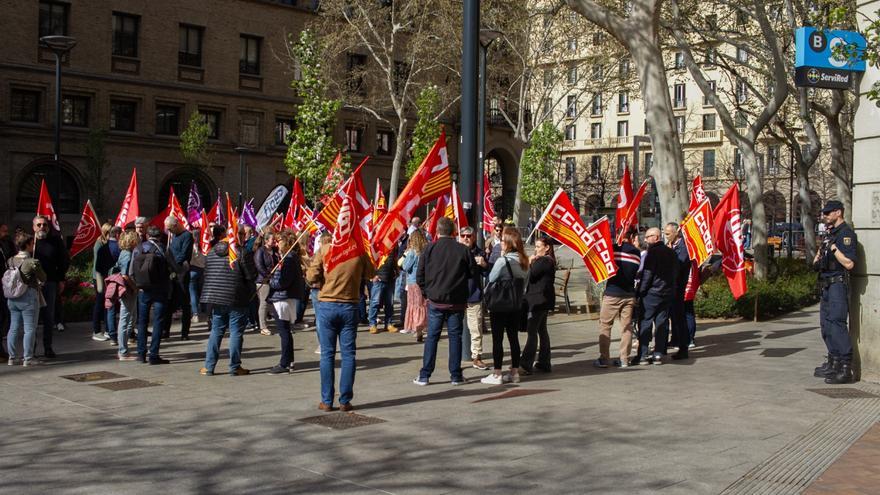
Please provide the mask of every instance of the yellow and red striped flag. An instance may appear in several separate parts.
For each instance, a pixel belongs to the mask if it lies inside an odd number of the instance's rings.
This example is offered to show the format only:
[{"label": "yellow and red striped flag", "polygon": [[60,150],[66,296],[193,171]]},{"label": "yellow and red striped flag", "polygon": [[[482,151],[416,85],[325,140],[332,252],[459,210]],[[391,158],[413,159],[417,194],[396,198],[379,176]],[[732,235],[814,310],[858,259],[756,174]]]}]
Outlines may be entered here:
[{"label": "yellow and red striped flag", "polygon": [[231,269],[234,263],[238,258],[239,253],[238,236],[239,228],[237,214],[231,203],[230,197],[227,192],[227,215],[228,221],[227,232],[228,254],[229,265]]},{"label": "yellow and red striped flag", "polygon": [[698,204],[694,210],[690,211],[684,220],[681,225],[683,237],[685,242],[690,259],[696,262],[698,266],[703,264],[715,250],[715,247],[711,232],[712,227],[711,208],[708,199],[705,199]]}]

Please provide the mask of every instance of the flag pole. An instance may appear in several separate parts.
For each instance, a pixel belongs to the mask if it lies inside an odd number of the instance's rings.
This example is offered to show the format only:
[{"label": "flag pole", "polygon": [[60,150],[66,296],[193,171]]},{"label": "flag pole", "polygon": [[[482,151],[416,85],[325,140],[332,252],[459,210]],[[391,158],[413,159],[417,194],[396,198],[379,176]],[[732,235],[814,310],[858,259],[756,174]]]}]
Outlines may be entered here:
[{"label": "flag pole", "polygon": [[535,226],[525,242],[527,245],[534,234],[538,229],[544,219],[549,213],[549,206],[553,204],[558,196],[564,191],[560,186],[548,204],[548,208],[545,209],[541,216],[536,223]]}]

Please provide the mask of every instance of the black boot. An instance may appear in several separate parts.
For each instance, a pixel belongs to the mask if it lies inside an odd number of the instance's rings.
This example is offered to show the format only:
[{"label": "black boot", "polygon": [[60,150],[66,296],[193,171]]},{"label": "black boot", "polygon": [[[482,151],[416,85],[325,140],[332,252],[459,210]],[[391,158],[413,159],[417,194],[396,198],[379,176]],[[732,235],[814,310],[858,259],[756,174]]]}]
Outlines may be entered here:
[{"label": "black boot", "polygon": [[829,355],[827,355],[825,361],[822,365],[814,369],[814,377],[825,377],[828,371],[828,370],[832,368],[832,357]]},{"label": "black boot", "polygon": [[818,367],[814,373],[814,376],[821,378],[826,378],[834,374],[839,367],[840,363],[840,359],[836,357],[829,355],[825,364],[826,366],[824,371],[820,375]]},{"label": "black boot", "polygon": [[836,369],[825,378],[825,384],[845,384],[852,383],[853,379],[853,373],[849,362],[837,361],[838,365]]}]

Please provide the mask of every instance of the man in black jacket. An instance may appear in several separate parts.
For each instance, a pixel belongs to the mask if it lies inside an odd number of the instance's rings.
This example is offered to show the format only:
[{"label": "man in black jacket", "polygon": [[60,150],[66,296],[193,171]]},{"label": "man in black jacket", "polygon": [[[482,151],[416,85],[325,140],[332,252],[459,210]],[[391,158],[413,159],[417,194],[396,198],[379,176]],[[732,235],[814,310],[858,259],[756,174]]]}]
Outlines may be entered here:
[{"label": "man in black jacket", "polygon": [[[137,340],[138,360],[153,365],[167,364],[169,361],[159,356],[159,351],[165,314],[165,309],[170,291],[170,281],[166,250],[161,247],[161,238],[162,234],[159,228],[151,225],[147,229],[147,240],[136,248],[133,254],[132,268],[139,291],[138,296],[138,310],[137,323],[138,333]],[[149,353],[147,347],[147,327],[151,317],[153,322],[152,338],[150,342]]]},{"label": "man in black jacket", "polygon": [[58,301],[58,295],[64,291],[66,275],[70,262],[66,246],[61,236],[55,233],[50,233],[50,222],[48,218],[38,215],[33,220],[33,229],[35,233],[35,241],[34,256],[40,263],[47,275],[47,280],[42,289],[46,304],[40,311],[43,322],[43,336],[44,354],[46,358],[53,358],[57,356],[52,348],[52,339],[55,326],[56,305]]},{"label": "man in black jacket", "polygon": [[681,235],[679,225],[674,222],[669,222],[664,229],[668,246],[674,251],[676,258],[676,275],[674,289],[670,299],[670,314],[672,333],[672,343],[679,348],[673,359],[678,360],[688,358],[688,347],[690,343],[690,336],[685,318],[685,291],[691,268],[691,263],[685,242]]},{"label": "man in black jacket", "polygon": [[607,368],[610,363],[610,347],[612,328],[615,319],[619,319],[621,326],[621,334],[619,356],[613,364],[623,367],[629,366],[628,359],[632,342],[632,321],[636,303],[635,281],[640,263],[640,251],[636,245],[638,238],[638,231],[634,227],[625,233],[622,244],[614,246],[614,258],[618,268],[616,274],[607,281],[600,309],[599,322],[600,331],[599,340],[600,357],[594,362],[594,366],[600,368]]},{"label": "man in black jacket", "polygon": [[417,282],[427,300],[428,308],[428,329],[424,346],[423,363],[419,376],[412,381],[418,385],[427,385],[435,366],[437,347],[443,325],[446,322],[449,339],[449,359],[448,364],[452,385],[460,385],[465,383],[461,368],[461,342],[463,322],[469,294],[469,282],[477,270],[474,258],[468,248],[453,239],[454,225],[450,219],[444,217],[438,220],[437,231],[438,240],[427,247],[420,258],[417,273]]},{"label": "man in black jacket", "polygon": [[[645,240],[648,246],[638,287],[638,296],[641,301],[643,314],[639,330],[639,364],[662,364],[663,355],[667,354],[667,343],[669,328],[669,301],[674,289],[677,266],[675,253],[670,248],[666,246],[661,238],[661,231],[657,228],[650,228],[645,235]],[[653,328],[654,332],[654,346],[653,357],[649,356],[649,345]]]},{"label": "man in black jacket", "polygon": [[393,305],[393,294],[397,272],[397,259],[393,253],[388,255],[384,263],[380,266],[372,280],[370,288],[370,302],[368,315],[368,319],[370,327],[369,332],[373,334],[379,333],[378,322],[378,315],[380,308],[384,308],[384,323],[385,329],[390,333],[395,333],[399,330],[392,323],[394,310]]},{"label": "man in black jacket", "polygon": [[181,309],[181,340],[189,340],[189,333],[192,315],[189,297],[189,268],[192,255],[194,242],[192,234],[183,227],[175,216],[168,216],[164,222],[165,228],[169,235],[167,248],[169,265],[169,275],[171,279],[171,291],[165,309],[163,332],[163,338],[169,338],[173,314],[177,309]]}]

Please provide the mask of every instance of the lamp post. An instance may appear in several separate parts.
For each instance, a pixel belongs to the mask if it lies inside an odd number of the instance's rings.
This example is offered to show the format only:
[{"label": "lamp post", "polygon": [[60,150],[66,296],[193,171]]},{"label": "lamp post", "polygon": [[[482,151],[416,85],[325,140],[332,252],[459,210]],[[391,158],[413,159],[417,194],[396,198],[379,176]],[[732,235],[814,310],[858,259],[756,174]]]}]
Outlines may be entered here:
[{"label": "lamp post", "polygon": [[462,37],[460,121],[459,168],[460,182],[459,191],[463,207],[470,219],[475,199],[475,182],[476,164],[478,156],[477,148],[478,100],[478,64],[480,13],[480,0],[463,0],[462,5]]},{"label": "lamp post", "polygon": [[243,207],[243,195],[246,195],[246,176],[245,167],[244,154],[249,151],[249,148],[240,145],[233,148],[239,155],[239,173],[240,177],[239,183],[238,206],[240,212]]},{"label": "lamp post", "polygon": [[[503,35],[499,30],[481,29],[479,35],[480,46],[479,55],[479,106],[477,143],[478,149],[478,157],[476,169],[476,192],[474,204],[474,224],[479,226],[478,231],[482,232],[482,221],[484,205],[483,200],[485,193],[483,189],[484,183],[483,178],[484,174],[485,154],[486,112],[487,60],[487,51],[492,42]],[[482,248],[484,244],[483,236],[475,233],[478,246]]]},{"label": "lamp post", "polygon": [[61,63],[62,57],[76,45],[77,41],[74,37],[59,35],[41,36],[40,41],[41,45],[52,51],[55,56],[56,65],[55,82],[55,101],[56,111],[55,126],[54,159],[56,163],[59,163],[61,154],[61,115],[62,111],[61,106],[61,74],[62,70]]}]

